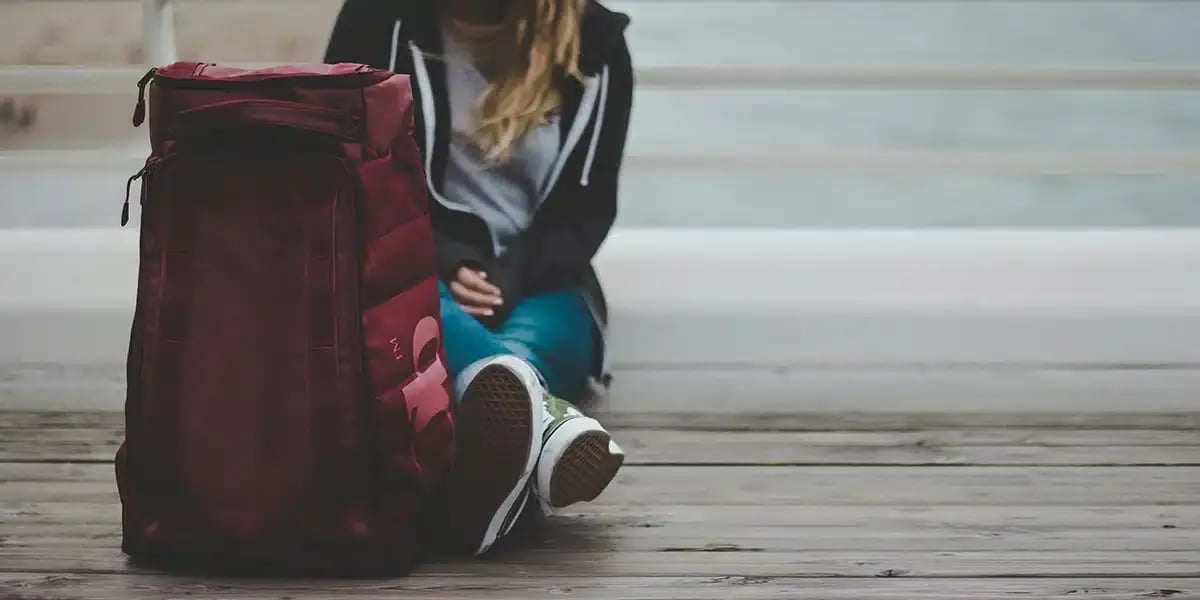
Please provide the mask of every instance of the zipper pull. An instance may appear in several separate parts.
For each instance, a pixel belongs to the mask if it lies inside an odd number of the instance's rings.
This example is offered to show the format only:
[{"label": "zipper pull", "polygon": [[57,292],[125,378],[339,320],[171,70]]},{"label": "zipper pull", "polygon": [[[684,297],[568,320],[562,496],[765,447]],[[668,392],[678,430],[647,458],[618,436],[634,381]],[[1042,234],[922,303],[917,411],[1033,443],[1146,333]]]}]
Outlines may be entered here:
[{"label": "zipper pull", "polygon": [[[123,227],[127,225],[130,217],[130,205],[129,200],[132,183],[136,180],[143,179],[151,173],[153,169],[162,159],[153,156],[144,167],[127,180],[125,199],[122,208],[120,220],[120,225]],[[143,182],[141,197],[145,199],[145,185]]]},{"label": "zipper pull", "polygon": [[145,98],[145,88],[156,73],[156,69],[152,68],[137,82],[138,96],[132,120],[133,126],[138,127],[144,122],[145,118],[146,105]]}]

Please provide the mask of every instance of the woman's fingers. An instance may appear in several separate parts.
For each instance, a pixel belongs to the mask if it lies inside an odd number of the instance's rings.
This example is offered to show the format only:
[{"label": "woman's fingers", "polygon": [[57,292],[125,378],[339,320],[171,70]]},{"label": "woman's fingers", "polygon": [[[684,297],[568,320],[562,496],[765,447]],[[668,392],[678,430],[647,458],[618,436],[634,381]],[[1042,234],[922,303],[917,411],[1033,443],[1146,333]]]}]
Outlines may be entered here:
[{"label": "woman's fingers", "polygon": [[487,294],[499,298],[502,294],[500,289],[486,280],[486,273],[476,271],[467,267],[461,267],[458,272],[458,281],[462,282],[465,286],[475,291]]},{"label": "woman's fingers", "polygon": [[486,274],[478,272],[467,267],[461,267],[457,273],[458,279],[450,283],[449,288],[451,293],[466,313],[475,316],[491,316],[495,315],[493,307],[503,304],[499,288],[486,281]]},{"label": "woman's fingers", "polygon": [[497,296],[480,292],[470,288],[459,281],[450,282],[450,289],[451,293],[460,304],[471,305],[480,308],[487,308],[501,304],[502,300]]},{"label": "woman's fingers", "polygon": [[475,306],[467,304],[459,304],[465,313],[475,316],[493,316],[495,312],[491,308],[480,306]]}]

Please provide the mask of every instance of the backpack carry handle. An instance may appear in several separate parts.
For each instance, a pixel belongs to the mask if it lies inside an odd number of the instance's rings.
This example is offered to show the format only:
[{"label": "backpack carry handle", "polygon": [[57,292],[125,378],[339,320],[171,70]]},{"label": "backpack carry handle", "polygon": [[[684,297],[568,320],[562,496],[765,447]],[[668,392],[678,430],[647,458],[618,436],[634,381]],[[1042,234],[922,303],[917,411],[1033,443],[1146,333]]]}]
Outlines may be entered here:
[{"label": "backpack carry handle", "polygon": [[178,138],[192,137],[247,128],[269,127],[289,129],[330,136],[349,141],[359,140],[362,131],[359,120],[335,109],[297,102],[271,99],[243,99],[220,102],[184,110],[173,117],[169,130],[171,137]]}]

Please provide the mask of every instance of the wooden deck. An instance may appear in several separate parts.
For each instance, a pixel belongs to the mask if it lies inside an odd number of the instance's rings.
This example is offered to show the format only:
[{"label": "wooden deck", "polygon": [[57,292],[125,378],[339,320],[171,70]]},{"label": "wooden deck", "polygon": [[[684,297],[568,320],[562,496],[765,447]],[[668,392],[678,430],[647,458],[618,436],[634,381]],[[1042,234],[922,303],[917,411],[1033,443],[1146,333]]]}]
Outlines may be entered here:
[{"label": "wooden deck", "polygon": [[885,398],[858,411],[833,406],[806,413],[803,386],[796,386],[793,413],[784,402],[697,393],[694,404],[649,394],[635,399],[627,387],[599,412],[611,421],[632,462],[601,500],[526,528],[512,541],[486,559],[427,564],[409,578],[359,581],[204,579],[130,569],[119,549],[119,513],[110,460],[121,437],[122,420],[108,388],[106,400],[82,408],[12,385],[0,388],[0,599],[344,598],[637,598],[956,599],[1200,598],[1200,411],[1161,410],[1180,403],[1130,400],[1130,409],[1092,411],[1083,396],[1039,411],[1026,396],[1015,412],[947,402],[944,411],[913,403],[887,408]]}]

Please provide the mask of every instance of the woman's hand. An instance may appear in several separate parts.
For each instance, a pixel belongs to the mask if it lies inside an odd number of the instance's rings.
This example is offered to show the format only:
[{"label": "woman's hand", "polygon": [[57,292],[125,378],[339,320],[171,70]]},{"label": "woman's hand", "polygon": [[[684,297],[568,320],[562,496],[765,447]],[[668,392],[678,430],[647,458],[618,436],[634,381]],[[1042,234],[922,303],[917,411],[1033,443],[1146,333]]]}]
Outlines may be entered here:
[{"label": "woman's hand", "polygon": [[458,269],[455,280],[450,283],[449,288],[452,295],[465,312],[472,315],[481,316],[494,316],[494,307],[503,304],[502,294],[500,289],[486,280],[486,273],[463,266]]}]

